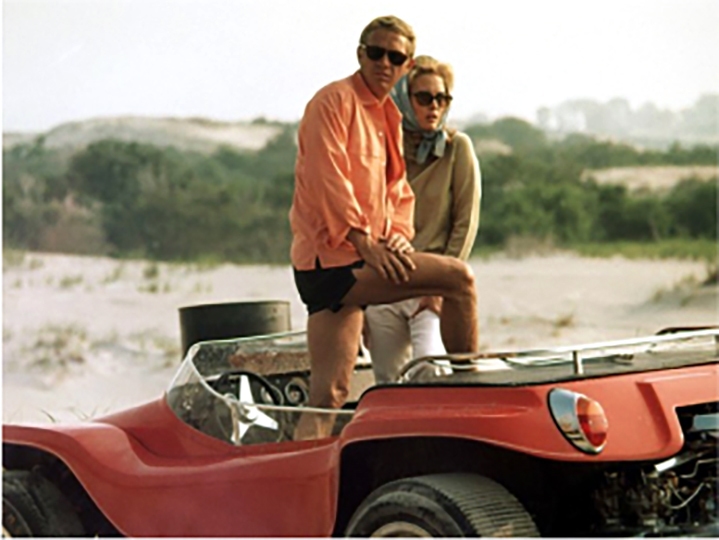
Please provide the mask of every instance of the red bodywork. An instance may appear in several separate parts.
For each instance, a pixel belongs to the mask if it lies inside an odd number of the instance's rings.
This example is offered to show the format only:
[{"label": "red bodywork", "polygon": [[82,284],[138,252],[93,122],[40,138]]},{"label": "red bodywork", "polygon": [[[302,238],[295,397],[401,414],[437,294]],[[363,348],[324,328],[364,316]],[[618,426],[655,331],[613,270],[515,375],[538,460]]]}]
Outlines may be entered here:
[{"label": "red bodywork", "polygon": [[[133,536],[326,536],[332,534],[337,513],[340,463],[343,448],[362,440],[404,437],[448,437],[477,440],[544,459],[573,462],[658,460],[674,455],[683,447],[683,434],[674,410],[678,407],[718,400],[719,378],[716,364],[661,371],[645,372],[551,384],[518,387],[450,386],[417,387],[403,386],[376,387],[362,396],[353,418],[339,437],[312,441],[233,446],[199,432],[182,423],[162,399],[80,425],[4,426],[3,442],[39,448],[60,458],[78,479],[100,509],[122,534]],[[547,407],[547,392],[557,387],[579,392],[601,402],[609,422],[607,446],[600,455],[587,455],[574,448],[556,428]]]}]

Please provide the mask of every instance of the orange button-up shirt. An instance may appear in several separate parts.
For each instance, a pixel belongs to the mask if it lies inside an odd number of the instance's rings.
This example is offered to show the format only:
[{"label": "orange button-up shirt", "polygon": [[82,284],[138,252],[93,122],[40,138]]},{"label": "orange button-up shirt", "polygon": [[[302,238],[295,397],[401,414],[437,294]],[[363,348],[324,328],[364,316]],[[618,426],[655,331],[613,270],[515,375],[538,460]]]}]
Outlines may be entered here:
[{"label": "orange button-up shirt", "polygon": [[320,90],[308,104],[298,130],[298,153],[295,168],[295,191],[289,216],[293,237],[290,260],[297,270],[314,269],[317,258],[323,268],[349,265],[361,258],[346,236],[352,228],[363,230],[375,240],[398,232],[411,241],[414,234],[413,222],[414,196],[405,174],[405,165],[402,154],[401,114],[391,98],[380,101],[370,91],[360,73],[356,73],[350,77],[330,84]]}]

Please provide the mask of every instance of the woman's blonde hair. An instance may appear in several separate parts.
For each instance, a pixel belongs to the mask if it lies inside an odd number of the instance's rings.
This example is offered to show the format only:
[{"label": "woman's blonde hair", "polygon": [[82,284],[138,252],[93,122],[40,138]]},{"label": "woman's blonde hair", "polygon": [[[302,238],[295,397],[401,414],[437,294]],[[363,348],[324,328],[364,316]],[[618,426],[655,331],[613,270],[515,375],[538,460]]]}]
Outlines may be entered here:
[{"label": "woman's blonde hair", "polygon": [[444,63],[439,61],[434,58],[427,55],[420,55],[415,59],[415,63],[408,74],[408,82],[411,87],[415,80],[421,75],[432,74],[440,76],[444,81],[446,92],[451,94],[454,82],[454,75],[453,70],[450,64]]}]

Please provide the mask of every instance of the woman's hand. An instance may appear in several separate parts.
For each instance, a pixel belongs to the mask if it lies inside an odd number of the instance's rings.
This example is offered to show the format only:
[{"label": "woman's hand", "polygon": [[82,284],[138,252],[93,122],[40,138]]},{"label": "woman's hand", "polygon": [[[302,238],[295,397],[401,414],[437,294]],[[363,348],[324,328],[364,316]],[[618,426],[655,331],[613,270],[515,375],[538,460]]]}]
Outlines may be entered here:
[{"label": "woman's hand", "polygon": [[386,240],[386,243],[389,250],[396,253],[412,253],[415,251],[414,248],[409,241],[402,234],[395,233]]}]

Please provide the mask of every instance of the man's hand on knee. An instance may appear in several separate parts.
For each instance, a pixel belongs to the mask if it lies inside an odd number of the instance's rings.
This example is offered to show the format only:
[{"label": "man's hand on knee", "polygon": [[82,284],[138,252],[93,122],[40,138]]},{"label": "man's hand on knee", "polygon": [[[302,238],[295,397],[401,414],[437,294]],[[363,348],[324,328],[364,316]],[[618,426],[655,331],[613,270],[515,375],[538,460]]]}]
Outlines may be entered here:
[{"label": "man's hand on knee", "polygon": [[353,244],[366,264],[378,272],[383,278],[398,284],[409,281],[409,272],[415,269],[416,265],[406,252],[393,252],[384,241],[377,242],[361,231],[353,229],[347,236],[348,240]]},{"label": "man's hand on knee", "polygon": [[401,253],[395,253],[389,250],[384,243],[378,243],[374,249],[370,260],[365,258],[366,263],[375,269],[382,277],[391,281],[397,284],[404,283],[409,280],[409,272],[416,268],[414,263],[407,254]]}]

